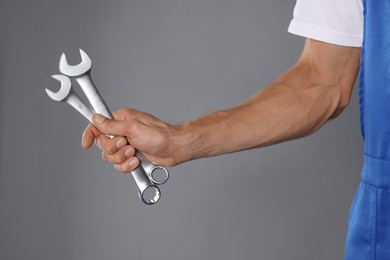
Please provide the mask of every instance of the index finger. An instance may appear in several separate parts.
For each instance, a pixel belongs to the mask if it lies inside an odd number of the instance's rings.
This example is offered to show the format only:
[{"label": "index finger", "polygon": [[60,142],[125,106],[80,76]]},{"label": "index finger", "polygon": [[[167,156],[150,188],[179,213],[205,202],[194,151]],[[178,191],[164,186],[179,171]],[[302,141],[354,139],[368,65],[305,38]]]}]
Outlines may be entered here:
[{"label": "index finger", "polygon": [[94,142],[94,140],[102,134],[95,126],[90,123],[86,128],[83,133],[82,137],[81,146],[85,149],[87,149],[91,147]]}]

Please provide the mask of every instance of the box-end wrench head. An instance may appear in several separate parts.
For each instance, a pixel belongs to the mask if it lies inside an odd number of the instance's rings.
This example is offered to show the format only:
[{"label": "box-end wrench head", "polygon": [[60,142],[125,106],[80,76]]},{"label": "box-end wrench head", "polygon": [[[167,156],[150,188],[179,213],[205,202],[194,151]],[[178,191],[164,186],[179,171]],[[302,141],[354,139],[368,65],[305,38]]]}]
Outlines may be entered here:
[{"label": "box-end wrench head", "polygon": [[160,185],[165,183],[169,178],[169,173],[167,169],[166,168],[152,163],[147,159],[145,157],[141,152],[137,151],[136,152],[135,156],[139,159],[142,166],[145,171],[148,175],[149,179],[155,184]]}]

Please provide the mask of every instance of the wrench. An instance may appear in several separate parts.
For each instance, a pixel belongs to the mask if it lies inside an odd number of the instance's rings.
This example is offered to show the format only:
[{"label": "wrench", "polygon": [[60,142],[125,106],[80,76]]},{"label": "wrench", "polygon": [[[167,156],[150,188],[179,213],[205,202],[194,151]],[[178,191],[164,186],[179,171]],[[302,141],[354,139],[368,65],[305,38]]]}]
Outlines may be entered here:
[{"label": "wrench", "polygon": [[[110,111],[98,92],[98,91],[93,82],[90,75],[92,63],[90,57],[81,49],[79,49],[80,54],[81,58],[81,62],[77,65],[69,65],[66,57],[65,53],[62,54],[60,60],[59,65],[59,69],[61,73],[67,76],[72,77],[77,81],[84,92],[87,98],[91,104],[95,112],[99,113],[108,118],[113,119],[113,117]],[[140,151],[136,151],[136,155],[140,161],[141,165],[151,181],[152,182],[159,185],[164,183],[168,180],[169,176],[168,170],[164,167],[157,165],[155,165],[148,160],[146,158]]]},{"label": "wrench", "polygon": [[47,94],[52,100],[57,101],[64,102],[70,105],[88,119],[88,118],[92,118],[94,112],[87,106],[84,103],[79,97],[72,89],[71,80],[67,77],[63,75],[54,75],[51,77],[61,82],[61,86],[59,92],[55,93],[48,89],[45,89]]},{"label": "wrench", "polygon": [[[83,102],[79,96],[74,92],[72,88],[71,81],[67,76],[61,75],[54,75],[51,77],[61,82],[61,87],[59,91],[55,93],[48,89],[45,89],[48,96],[53,100],[67,103],[83,115],[88,121],[92,123],[92,117],[95,112],[87,105]],[[159,188],[154,184],[150,180],[147,175],[144,171],[142,167],[138,167],[131,173],[136,183],[138,188],[138,192],[139,196],[144,203],[149,205],[154,204],[160,199],[161,194]]]}]

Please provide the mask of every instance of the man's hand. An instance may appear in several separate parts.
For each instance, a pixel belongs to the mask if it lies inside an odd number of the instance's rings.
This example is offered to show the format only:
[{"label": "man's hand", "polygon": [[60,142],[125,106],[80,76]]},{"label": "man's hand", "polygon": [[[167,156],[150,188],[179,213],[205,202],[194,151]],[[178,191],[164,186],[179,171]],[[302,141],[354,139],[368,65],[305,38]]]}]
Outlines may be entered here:
[{"label": "man's hand", "polygon": [[[164,166],[174,166],[181,162],[178,155],[179,145],[176,145],[178,127],[173,125],[168,124],[149,114],[130,109],[123,109],[113,113],[115,120],[111,120],[98,114],[93,115],[94,125],[90,124],[84,131],[81,144],[84,149],[90,148],[94,141],[102,151],[102,156],[105,161],[112,163],[117,170],[121,172],[126,173],[133,171],[139,165],[139,161],[135,155],[135,149],[140,150],[152,163]],[[112,139],[107,136],[115,136]]]}]

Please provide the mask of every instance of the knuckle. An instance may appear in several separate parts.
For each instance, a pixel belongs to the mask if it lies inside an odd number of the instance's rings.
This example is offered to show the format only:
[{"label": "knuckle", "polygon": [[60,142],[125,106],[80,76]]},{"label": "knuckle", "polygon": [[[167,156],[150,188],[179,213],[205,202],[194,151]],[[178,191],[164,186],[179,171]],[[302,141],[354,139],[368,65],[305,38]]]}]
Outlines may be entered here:
[{"label": "knuckle", "polygon": [[123,162],[123,158],[122,154],[118,153],[114,156],[114,159],[115,163],[122,163]]},{"label": "knuckle", "polygon": [[115,146],[109,145],[111,146],[107,146],[106,150],[108,154],[113,154],[117,151],[116,150]]},{"label": "knuckle", "polygon": [[115,127],[115,121],[111,120],[106,120],[106,128],[111,129]]},{"label": "knuckle", "polygon": [[119,114],[127,114],[129,110],[130,109],[124,108],[119,110],[116,112]]},{"label": "knuckle", "polygon": [[107,153],[111,155],[115,153],[117,151],[115,143],[115,140],[113,139],[106,141],[104,145],[103,146],[103,150]]},{"label": "knuckle", "polygon": [[122,118],[131,118],[135,116],[137,113],[138,115],[138,111],[134,109],[128,108],[124,108],[126,109],[119,110],[120,114],[124,117]]},{"label": "knuckle", "polygon": [[138,124],[134,123],[130,124],[128,126],[128,131],[132,133],[134,133],[138,132],[140,127],[139,126]]},{"label": "knuckle", "polygon": [[104,119],[100,126],[101,131],[104,133],[106,133],[111,126],[111,123],[108,119]]}]

